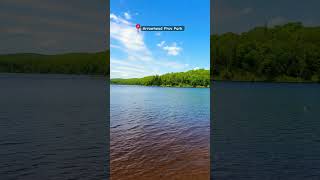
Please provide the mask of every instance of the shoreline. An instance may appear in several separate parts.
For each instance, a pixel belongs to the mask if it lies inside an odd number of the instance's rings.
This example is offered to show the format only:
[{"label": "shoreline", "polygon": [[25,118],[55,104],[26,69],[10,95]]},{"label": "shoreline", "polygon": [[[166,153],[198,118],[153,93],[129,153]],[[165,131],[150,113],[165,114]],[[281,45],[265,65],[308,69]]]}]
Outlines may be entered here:
[{"label": "shoreline", "polygon": [[204,89],[206,88],[210,88],[210,85],[209,87],[205,87],[197,86],[199,87],[185,86],[151,86],[143,85],[127,84],[118,84],[110,83],[110,85],[114,85],[125,86],[135,86],[150,87],[154,87],[169,88],[200,88]]},{"label": "shoreline", "polygon": [[[1,77],[2,76],[20,75],[31,76],[36,75],[43,76],[47,75],[58,76],[64,76],[83,77],[89,77],[104,78],[108,81],[112,81],[110,80],[108,75],[96,74],[80,74],[60,73],[31,73],[17,72],[13,73],[9,72],[0,72]],[[245,83],[263,83],[282,84],[320,84],[320,82],[312,81],[284,81],[286,80],[281,81],[277,81],[259,80],[253,80],[255,81],[249,80],[231,80],[215,79],[211,79],[210,82],[226,82]],[[194,87],[190,86],[164,86],[166,85],[160,86],[152,86],[133,84],[124,84],[110,83],[110,85],[130,85],[137,86],[156,87],[162,87],[181,88],[210,88],[210,85],[209,87],[199,86]]]}]

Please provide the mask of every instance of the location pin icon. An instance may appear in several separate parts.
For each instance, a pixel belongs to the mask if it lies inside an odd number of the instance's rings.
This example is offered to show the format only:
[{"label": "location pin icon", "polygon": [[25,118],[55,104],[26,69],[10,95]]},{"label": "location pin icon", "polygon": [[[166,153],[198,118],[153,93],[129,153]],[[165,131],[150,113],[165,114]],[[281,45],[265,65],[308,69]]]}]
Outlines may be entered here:
[{"label": "location pin icon", "polygon": [[136,28],[139,33],[140,26],[141,28],[140,24],[136,24]]}]

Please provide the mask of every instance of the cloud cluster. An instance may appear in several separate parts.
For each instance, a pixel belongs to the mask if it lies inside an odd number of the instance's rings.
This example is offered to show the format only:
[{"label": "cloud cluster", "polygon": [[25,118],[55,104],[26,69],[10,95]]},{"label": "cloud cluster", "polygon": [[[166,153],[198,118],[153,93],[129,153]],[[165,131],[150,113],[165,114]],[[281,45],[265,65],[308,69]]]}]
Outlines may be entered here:
[{"label": "cloud cluster", "polygon": [[156,45],[166,51],[168,55],[175,56],[179,55],[182,50],[182,48],[177,46],[177,43],[175,42],[171,44],[173,45],[169,46],[167,45],[165,46],[166,41],[165,43],[165,41],[162,41]]},{"label": "cloud cluster", "polygon": [[151,59],[151,53],[147,47],[146,46],[144,42],[143,34],[142,33],[138,33],[134,27],[134,24],[126,20],[121,17],[114,14],[110,14],[110,37],[115,40],[121,44],[117,47],[120,47],[124,52],[128,54],[128,58],[132,60],[137,60],[150,61]]},{"label": "cloud cluster", "polygon": [[165,43],[165,41],[162,41],[156,45],[161,48],[161,46],[162,48]]},{"label": "cloud cluster", "polygon": [[[162,74],[164,69],[171,71],[181,71],[189,65],[167,60],[159,58],[155,58],[150,50],[146,45],[143,32],[137,32],[135,27],[135,23],[131,22],[130,20],[132,16],[128,12],[124,12],[122,17],[113,13],[110,14],[110,18],[111,58],[110,62],[111,68],[111,78],[124,78],[141,77],[149,75]],[[174,42],[171,46],[165,45],[165,40],[156,45],[166,51],[169,55],[177,56],[183,48],[179,47]],[[121,56],[113,53],[113,49],[121,51]]]},{"label": "cloud cluster", "polygon": [[126,13],[125,11],[124,16],[127,20],[130,20],[131,19],[131,15],[127,12]]},{"label": "cloud cluster", "polygon": [[163,46],[163,50],[167,51],[167,54],[170,55],[175,56],[179,55],[182,50],[182,48],[177,46],[177,45],[178,44],[174,43],[170,46],[168,46],[168,45],[164,47]]}]

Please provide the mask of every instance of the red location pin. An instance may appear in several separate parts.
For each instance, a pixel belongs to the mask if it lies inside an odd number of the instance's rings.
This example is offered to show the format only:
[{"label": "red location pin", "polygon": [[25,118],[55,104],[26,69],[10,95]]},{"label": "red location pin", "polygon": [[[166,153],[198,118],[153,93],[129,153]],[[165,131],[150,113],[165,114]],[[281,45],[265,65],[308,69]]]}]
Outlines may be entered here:
[{"label": "red location pin", "polygon": [[136,28],[138,33],[139,33],[139,30],[141,26],[139,25],[141,24],[136,24]]}]

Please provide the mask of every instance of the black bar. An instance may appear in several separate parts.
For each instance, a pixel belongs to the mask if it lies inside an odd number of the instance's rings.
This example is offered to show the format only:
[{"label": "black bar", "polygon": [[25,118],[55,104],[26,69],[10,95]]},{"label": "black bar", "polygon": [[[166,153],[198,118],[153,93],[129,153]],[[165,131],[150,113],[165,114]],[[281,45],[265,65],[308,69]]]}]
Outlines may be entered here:
[{"label": "black bar", "polygon": [[140,29],[142,31],[183,31],[185,30],[185,26],[141,26]]}]

